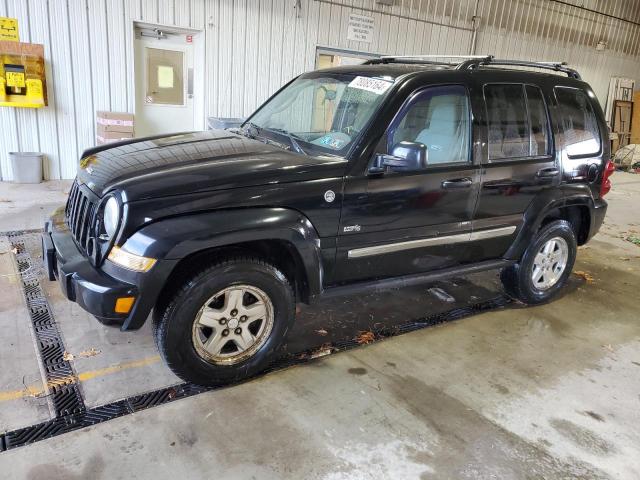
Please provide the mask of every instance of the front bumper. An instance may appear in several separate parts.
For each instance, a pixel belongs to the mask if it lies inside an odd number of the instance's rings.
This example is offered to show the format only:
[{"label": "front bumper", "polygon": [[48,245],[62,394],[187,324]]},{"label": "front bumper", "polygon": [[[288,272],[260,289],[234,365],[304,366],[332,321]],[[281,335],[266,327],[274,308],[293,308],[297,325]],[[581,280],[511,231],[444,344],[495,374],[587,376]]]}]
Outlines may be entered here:
[{"label": "front bumper", "polygon": [[[93,315],[104,324],[118,326],[123,330],[133,330],[141,327],[147,318],[157,299],[163,284],[156,279],[166,278],[167,265],[158,263],[150,272],[143,274],[124,270],[106,261],[101,268],[94,267],[78,248],[64,221],[62,212],[58,211],[46,222],[42,238],[42,250],[45,269],[50,280],[58,280],[62,291],[68,299],[75,302],[82,308]],[[121,297],[135,297],[134,305],[128,314],[115,313],[116,300]]]}]

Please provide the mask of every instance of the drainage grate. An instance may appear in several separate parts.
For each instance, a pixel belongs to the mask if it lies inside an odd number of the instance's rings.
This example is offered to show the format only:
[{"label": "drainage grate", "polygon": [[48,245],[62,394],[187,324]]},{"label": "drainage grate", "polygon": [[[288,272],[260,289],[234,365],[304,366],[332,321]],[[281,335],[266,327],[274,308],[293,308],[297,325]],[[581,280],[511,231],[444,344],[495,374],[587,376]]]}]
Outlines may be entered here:
[{"label": "drainage grate", "polygon": [[[160,389],[94,408],[86,409],[75,380],[75,375],[70,364],[63,359],[64,348],[48,304],[37,279],[32,273],[25,273],[21,270],[24,291],[30,311],[34,330],[38,339],[41,357],[51,387],[56,417],[49,421],[8,432],[0,436],[0,451],[12,449],[110,420],[118,417],[223,387],[205,387],[189,383],[185,383]],[[507,297],[501,295],[492,299],[432,315],[391,327],[384,327],[374,332],[376,339],[391,337],[506,306],[512,301]],[[319,356],[316,349],[280,357],[260,375],[313,361]],[[33,263],[25,248],[20,232],[7,234],[17,252],[18,264],[23,263],[25,272],[33,271]],[[347,339],[324,346],[323,351],[338,352],[361,346],[356,339]]]},{"label": "drainage grate", "polygon": [[9,232],[7,236],[15,255],[27,306],[32,322],[32,326],[39,352],[41,364],[46,382],[45,388],[52,406],[53,412],[56,418],[83,413],[86,409],[83,400],[77,385],[77,378],[70,363],[64,359],[65,349],[51,310],[38,278],[38,273],[40,269],[39,261],[32,259],[25,245],[24,232]]}]

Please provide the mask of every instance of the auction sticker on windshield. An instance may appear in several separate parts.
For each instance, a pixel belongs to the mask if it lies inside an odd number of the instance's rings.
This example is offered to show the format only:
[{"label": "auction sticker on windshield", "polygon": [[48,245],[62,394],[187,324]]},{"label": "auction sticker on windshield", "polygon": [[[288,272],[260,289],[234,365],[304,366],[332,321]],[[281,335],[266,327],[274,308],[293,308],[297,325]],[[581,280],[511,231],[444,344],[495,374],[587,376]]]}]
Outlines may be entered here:
[{"label": "auction sticker on windshield", "polygon": [[376,94],[380,95],[387,91],[393,84],[394,82],[380,79],[358,76],[350,82],[349,87],[365,90]]}]

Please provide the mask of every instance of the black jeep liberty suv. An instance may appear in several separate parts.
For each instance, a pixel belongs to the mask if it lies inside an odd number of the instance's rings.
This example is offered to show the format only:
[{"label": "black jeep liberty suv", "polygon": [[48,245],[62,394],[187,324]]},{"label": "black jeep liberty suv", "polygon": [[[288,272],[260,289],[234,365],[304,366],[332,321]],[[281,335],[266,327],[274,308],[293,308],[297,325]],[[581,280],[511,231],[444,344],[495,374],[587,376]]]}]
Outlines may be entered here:
[{"label": "black jeep liberty suv", "polygon": [[434,62],[421,57],[383,57],[363,64],[304,73],[282,88],[235,130],[189,133],[138,139],[85,150],[66,207],[56,211],[44,228],[43,255],[51,281],[57,278],[66,296],[105,323],[129,330],[140,328],[152,312],[156,342],[168,366],[183,379],[205,385],[236,381],[266,368],[295,318],[295,302],[310,302],[326,293],[412,284],[483,270],[499,269],[507,293],[527,304],[546,302],[562,289],[574,264],[577,246],[585,243],[600,229],[607,206],[602,197],[610,190],[610,151],[607,126],[595,95],[578,73],[562,64],[471,58],[455,64]]}]

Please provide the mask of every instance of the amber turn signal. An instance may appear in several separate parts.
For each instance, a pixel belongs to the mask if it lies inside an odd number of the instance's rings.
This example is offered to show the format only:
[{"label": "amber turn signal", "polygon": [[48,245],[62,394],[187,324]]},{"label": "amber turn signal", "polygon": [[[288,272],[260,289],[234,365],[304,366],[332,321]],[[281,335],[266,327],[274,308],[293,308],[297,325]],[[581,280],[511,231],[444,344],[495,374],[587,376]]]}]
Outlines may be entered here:
[{"label": "amber turn signal", "polygon": [[126,314],[130,312],[135,301],[135,297],[120,297],[116,299],[115,308],[115,313],[119,313]]}]

